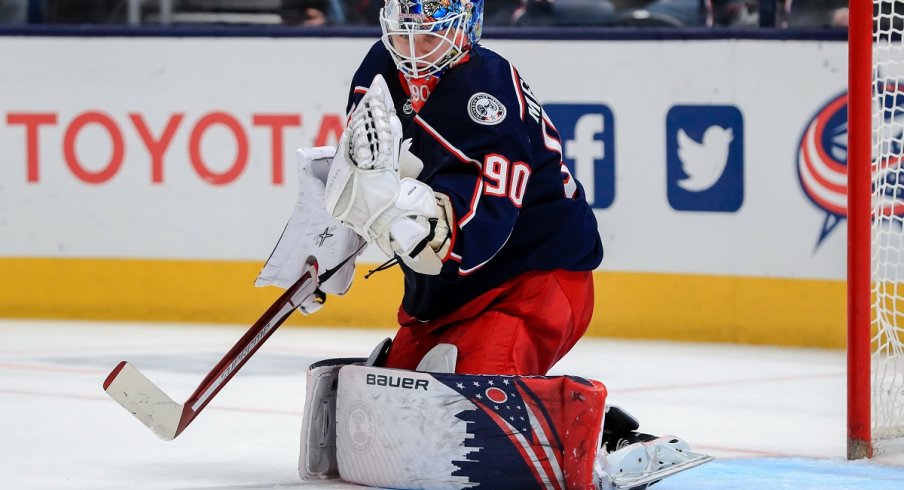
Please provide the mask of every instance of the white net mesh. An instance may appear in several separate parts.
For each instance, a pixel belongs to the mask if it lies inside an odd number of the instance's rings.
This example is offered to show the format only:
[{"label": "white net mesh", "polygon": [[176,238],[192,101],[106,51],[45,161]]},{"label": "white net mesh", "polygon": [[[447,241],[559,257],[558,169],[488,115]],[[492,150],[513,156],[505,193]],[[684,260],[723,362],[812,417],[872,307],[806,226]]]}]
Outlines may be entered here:
[{"label": "white net mesh", "polygon": [[874,7],[873,108],[872,113],[873,141],[872,243],[871,252],[872,274],[872,436],[876,452],[881,454],[891,444],[899,444],[895,439],[904,437],[904,334],[904,170],[901,166],[901,160],[904,155],[904,0],[875,0]]}]

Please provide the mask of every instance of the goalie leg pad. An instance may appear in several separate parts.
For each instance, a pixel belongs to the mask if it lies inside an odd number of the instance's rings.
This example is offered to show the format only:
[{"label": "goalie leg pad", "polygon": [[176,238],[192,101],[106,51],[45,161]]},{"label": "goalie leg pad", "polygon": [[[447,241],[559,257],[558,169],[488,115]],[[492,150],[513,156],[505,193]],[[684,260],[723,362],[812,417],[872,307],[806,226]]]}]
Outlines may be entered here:
[{"label": "goalie leg pad", "polygon": [[299,460],[299,475],[304,480],[338,478],[338,468],[336,460],[336,442],[335,409],[339,369],[348,364],[364,362],[364,359],[352,359],[328,359],[311,365],[307,371],[306,395],[301,434],[301,444]]},{"label": "goalie leg pad", "polygon": [[339,475],[336,454],[336,400],[338,388],[338,376],[340,368],[351,364],[370,366],[383,362],[391,344],[391,339],[386,338],[375,347],[368,358],[346,358],[328,359],[312,364],[307,371],[306,396],[301,435],[301,444],[299,460],[299,474],[303,480],[337,478]]},{"label": "goalie leg pad", "polygon": [[537,377],[428,373],[350,365],[340,368],[337,404],[337,455],[339,472],[343,480],[375,487],[419,489],[457,489],[478,486],[489,488],[562,488],[588,490],[593,488],[593,466],[599,446],[606,392],[601,383],[571,376]]}]

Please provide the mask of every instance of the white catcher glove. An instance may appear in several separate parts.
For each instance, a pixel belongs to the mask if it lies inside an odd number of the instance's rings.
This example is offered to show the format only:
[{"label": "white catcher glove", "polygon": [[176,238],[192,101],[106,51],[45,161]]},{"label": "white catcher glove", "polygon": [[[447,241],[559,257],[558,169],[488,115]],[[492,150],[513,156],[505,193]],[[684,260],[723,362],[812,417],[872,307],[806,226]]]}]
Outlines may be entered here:
[{"label": "white catcher glove", "polygon": [[[446,230],[441,243],[448,237],[448,225],[438,226],[440,215],[436,196],[428,185],[413,178],[399,176],[403,166],[405,175],[419,174],[422,163],[408,151],[408,144],[402,141],[402,126],[396,114],[389,89],[382,76],[377,75],[359,105],[352,113],[350,121],[340,140],[326,184],[326,208],[330,214],[352,228],[370,243],[374,243],[389,256],[397,255],[416,271],[428,274],[438,274],[442,264],[435,248],[422,246],[439,238],[435,230]],[[443,223],[447,213],[442,209]],[[433,260],[422,255],[434,255]]]}]

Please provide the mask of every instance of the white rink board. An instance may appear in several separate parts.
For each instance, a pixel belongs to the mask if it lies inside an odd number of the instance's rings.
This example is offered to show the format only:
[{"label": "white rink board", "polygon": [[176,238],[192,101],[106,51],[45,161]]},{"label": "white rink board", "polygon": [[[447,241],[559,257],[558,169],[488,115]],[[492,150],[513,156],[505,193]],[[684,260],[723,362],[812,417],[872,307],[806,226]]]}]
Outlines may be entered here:
[{"label": "white rink board", "polygon": [[[0,257],[110,257],[164,259],[261,260],[266,259],[293,206],[295,190],[293,147],[313,145],[325,116],[342,116],[351,75],[372,41],[356,39],[230,39],[20,38],[0,38],[0,183]],[[512,60],[543,103],[605,104],[613,112],[615,136],[615,198],[611,206],[597,212],[607,253],[603,270],[825,279],[843,279],[845,271],[845,227],[843,222],[816,247],[825,214],[808,199],[797,177],[796,157],[801,135],[818,110],[846,90],[846,44],[842,42],[730,40],[704,41],[487,41],[486,45]],[[666,190],[666,115],[674,105],[734,105],[743,117],[743,203],[736,212],[678,212],[670,206]],[[107,181],[90,185],[74,175],[64,158],[66,133],[77,116],[93,111],[108,115],[122,135],[124,155],[120,169]],[[205,114],[223,111],[237,121],[248,140],[247,167],[225,186],[204,181],[190,163],[191,134]],[[102,171],[114,153],[110,135],[99,125],[89,123],[73,137],[76,156],[88,174]],[[236,138],[220,124],[202,131],[196,146],[210,172],[224,174],[237,158]],[[185,114],[163,156],[162,182],[151,183],[151,157],[129,114],[138,114],[158,139],[173,114]],[[253,122],[255,115],[300,116],[301,125],[283,129],[284,183],[274,183],[272,129]],[[11,123],[11,114],[55,114],[56,124],[39,126],[37,180],[29,183],[25,125]]]}]

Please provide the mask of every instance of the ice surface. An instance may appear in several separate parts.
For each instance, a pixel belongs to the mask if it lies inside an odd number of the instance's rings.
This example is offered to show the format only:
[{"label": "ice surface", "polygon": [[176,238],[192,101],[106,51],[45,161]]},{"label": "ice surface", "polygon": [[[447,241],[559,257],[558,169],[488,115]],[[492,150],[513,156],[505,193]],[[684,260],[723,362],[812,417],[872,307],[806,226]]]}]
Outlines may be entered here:
[{"label": "ice surface", "polygon": [[[344,329],[284,328],[278,331],[176,441],[163,442],[108,397],[100,385],[119,360],[128,360],[177,401],[184,401],[214,364],[245,331],[246,326],[28,321],[2,320],[0,330],[0,487],[14,489],[253,489],[292,488],[341,490],[361,487],[340,482],[302,482],[297,477],[298,436],[304,393],[304,370],[309,363],[328,357],[365,356],[389,331]],[[637,416],[644,431],[682,435],[696,450],[718,456],[716,461],[661,482],[654,489],[904,489],[904,454],[885,456],[869,462],[845,462],[845,357],[842,351],[585,339],[554,368],[553,374],[574,374],[602,380],[610,391],[609,399]]]}]

